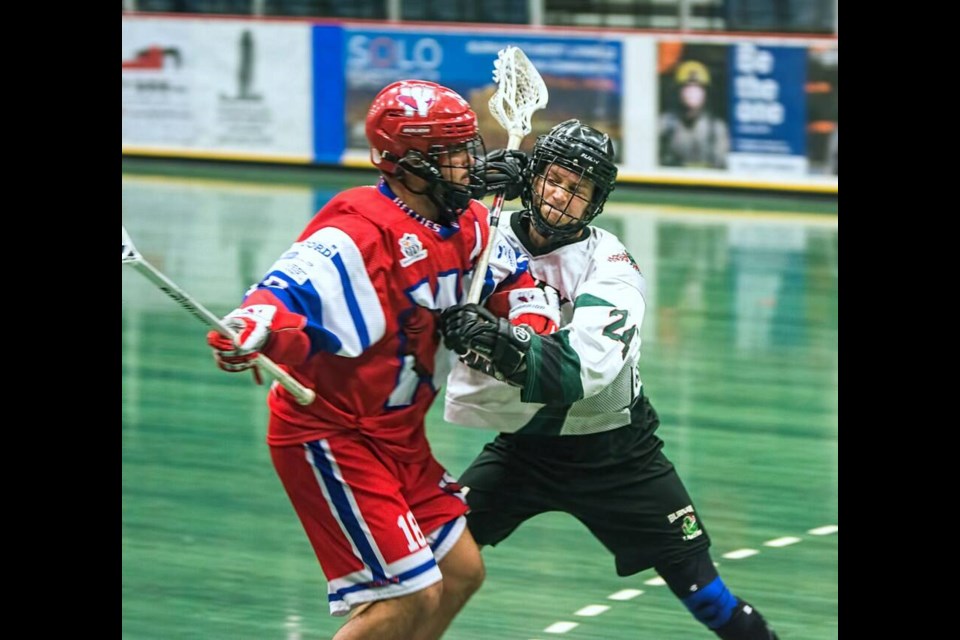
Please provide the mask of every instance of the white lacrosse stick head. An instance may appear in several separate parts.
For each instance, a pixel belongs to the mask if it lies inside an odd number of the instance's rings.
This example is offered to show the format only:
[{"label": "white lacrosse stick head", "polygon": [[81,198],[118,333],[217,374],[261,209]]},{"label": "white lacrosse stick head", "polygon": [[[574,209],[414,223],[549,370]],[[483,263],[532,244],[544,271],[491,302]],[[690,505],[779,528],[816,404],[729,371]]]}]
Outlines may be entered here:
[{"label": "white lacrosse stick head", "polygon": [[489,101],[489,110],[493,116],[508,133],[510,141],[508,148],[517,149],[522,138],[532,131],[531,120],[534,112],[546,106],[548,101],[548,92],[545,83],[537,70],[522,50],[514,46],[509,46],[499,52],[494,64],[493,78],[499,87]]}]

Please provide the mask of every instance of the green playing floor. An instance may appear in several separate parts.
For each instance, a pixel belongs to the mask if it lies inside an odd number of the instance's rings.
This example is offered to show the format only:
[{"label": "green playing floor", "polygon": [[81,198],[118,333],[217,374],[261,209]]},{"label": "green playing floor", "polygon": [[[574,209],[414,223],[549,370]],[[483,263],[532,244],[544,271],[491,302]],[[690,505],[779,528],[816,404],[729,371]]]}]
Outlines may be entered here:
[{"label": "green playing floor", "polygon": [[[667,454],[678,467],[713,538],[713,557],[730,589],[759,608],[786,640],[838,638],[838,201],[747,195],[677,193],[621,188],[598,221],[621,236],[647,276],[649,291],[641,370],[646,390],[660,413]],[[331,637],[341,622],[327,615],[325,580],[270,464],[265,442],[265,390],[243,375],[231,376],[216,369],[204,340],[206,329],[132,269],[122,268],[122,637],[129,639],[311,640]],[[327,198],[346,186],[371,183],[373,174],[125,162],[122,184],[122,221],[145,257],[219,316],[231,310]],[[484,550],[488,579],[445,636],[454,640],[641,639],[712,638],[651,573],[616,578],[611,556],[571,517],[550,513],[529,522],[501,546]],[[428,425],[437,458],[456,475],[493,434],[444,424],[436,405]]]}]

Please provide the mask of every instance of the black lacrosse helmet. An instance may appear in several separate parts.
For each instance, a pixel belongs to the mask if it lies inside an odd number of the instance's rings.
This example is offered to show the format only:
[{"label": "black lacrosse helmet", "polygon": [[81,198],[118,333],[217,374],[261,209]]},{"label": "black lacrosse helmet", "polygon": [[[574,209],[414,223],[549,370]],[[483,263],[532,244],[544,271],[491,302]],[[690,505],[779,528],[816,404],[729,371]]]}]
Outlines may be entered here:
[{"label": "black lacrosse helmet", "polygon": [[[614,161],[614,147],[608,135],[575,119],[570,119],[555,126],[547,133],[537,138],[530,160],[530,177],[521,195],[521,200],[535,229],[543,236],[558,240],[573,237],[602,212],[606,200],[615,187],[618,171]],[[550,168],[555,165],[576,173],[581,181],[588,180],[594,184],[594,192],[583,216],[578,219],[565,212],[574,199],[570,198],[556,222],[549,222],[542,214],[543,191]],[[540,183],[539,191],[535,185],[536,181]],[[556,211],[560,211],[548,203]]]}]

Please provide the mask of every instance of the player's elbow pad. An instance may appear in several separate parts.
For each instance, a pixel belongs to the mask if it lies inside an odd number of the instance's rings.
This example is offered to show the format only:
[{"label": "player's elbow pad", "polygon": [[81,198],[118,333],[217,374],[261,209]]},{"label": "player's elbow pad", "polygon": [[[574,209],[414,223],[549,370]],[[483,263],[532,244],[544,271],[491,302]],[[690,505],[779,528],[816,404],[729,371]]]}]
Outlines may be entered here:
[{"label": "player's elbow pad", "polygon": [[303,329],[306,325],[306,318],[302,315],[279,309],[271,327],[271,334],[262,352],[276,362],[282,364],[294,366],[301,364],[308,358],[310,351],[310,342],[309,337]]}]

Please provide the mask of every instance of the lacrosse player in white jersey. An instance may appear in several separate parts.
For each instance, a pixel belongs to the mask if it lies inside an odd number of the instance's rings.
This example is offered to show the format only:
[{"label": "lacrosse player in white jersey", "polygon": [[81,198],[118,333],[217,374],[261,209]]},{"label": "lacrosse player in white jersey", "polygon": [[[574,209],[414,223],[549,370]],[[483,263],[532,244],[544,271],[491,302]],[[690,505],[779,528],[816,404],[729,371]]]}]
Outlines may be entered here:
[{"label": "lacrosse player in white jersey", "polygon": [[[468,527],[479,545],[497,545],[529,518],[551,510],[573,514],[614,555],[617,574],[624,577],[653,567],[696,619],[724,640],[772,640],[777,637],[757,610],[731,592],[719,576],[709,553],[710,540],[701,518],[674,467],[662,451],[663,442],[655,433],[660,421],[644,392],[639,375],[640,329],[645,310],[645,277],[616,236],[588,224],[601,212],[618,176],[612,143],[607,135],[576,120],[567,120],[538,138],[529,161],[523,153],[498,150],[486,155],[487,188],[495,187],[498,168],[507,176],[523,173],[522,185],[506,184],[508,198],[519,190],[524,209],[503,217],[498,234],[529,257],[528,269],[540,287],[494,293],[484,306],[468,304],[451,307],[441,314],[445,344],[461,355],[446,388],[445,420],[454,423],[500,431],[459,478],[468,489]],[[523,323],[529,317],[552,317],[554,321],[532,325]]]}]

